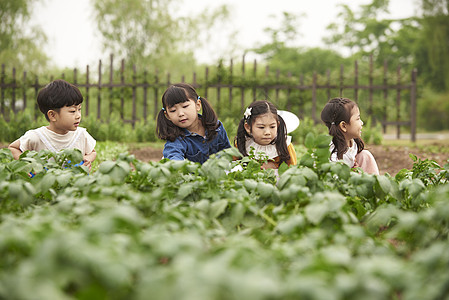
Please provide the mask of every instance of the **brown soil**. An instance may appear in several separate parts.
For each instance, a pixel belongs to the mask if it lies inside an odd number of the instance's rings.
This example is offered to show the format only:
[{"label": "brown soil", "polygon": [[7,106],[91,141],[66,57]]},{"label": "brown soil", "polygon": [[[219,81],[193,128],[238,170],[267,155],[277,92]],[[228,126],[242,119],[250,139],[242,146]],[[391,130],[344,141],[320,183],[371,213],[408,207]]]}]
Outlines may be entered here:
[{"label": "brown soil", "polygon": [[[378,164],[381,175],[382,174],[388,173],[394,177],[402,168],[411,169],[413,165],[413,162],[408,153],[412,153],[422,160],[427,159],[435,160],[440,166],[443,166],[449,158],[449,153],[428,153],[424,152],[418,148],[412,148],[396,146],[369,145],[365,148],[372,152]],[[162,156],[162,149],[146,148],[139,149],[130,150],[130,154],[134,154],[137,159],[147,162],[150,161],[159,161]]]},{"label": "brown soil", "polygon": [[389,173],[390,175],[395,176],[402,168],[411,169],[414,163],[409,155],[410,153],[416,155],[419,159],[423,160],[427,159],[436,161],[440,166],[444,166],[448,161],[449,157],[449,153],[428,153],[418,148],[413,148],[397,146],[369,145],[365,148],[370,151],[376,159],[381,174]]}]

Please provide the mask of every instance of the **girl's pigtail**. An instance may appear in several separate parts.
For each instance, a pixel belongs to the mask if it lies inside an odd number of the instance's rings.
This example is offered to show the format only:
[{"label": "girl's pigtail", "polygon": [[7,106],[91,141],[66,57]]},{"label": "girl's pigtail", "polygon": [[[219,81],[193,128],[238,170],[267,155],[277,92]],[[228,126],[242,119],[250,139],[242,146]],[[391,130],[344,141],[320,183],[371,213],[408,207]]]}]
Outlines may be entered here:
[{"label": "girl's pigtail", "polygon": [[246,151],[246,141],[247,133],[244,127],[245,121],[244,117],[239,123],[237,131],[237,134],[235,138],[235,145],[240,152],[243,156],[248,156],[248,154]]},{"label": "girl's pigtail", "polygon": [[218,122],[218,118],[215,112],[210,104],[206,99],[202,97],[198,97],[202,104],[202,121],[203,125],[207,131],[207,140],[209,141],[213,139],[216,135],[217,134],[216,130],[219,126]]},{"label": "girl's pigtail", "polygon": [[335,147],[333,151],[337,153],[337,157],[338,159],[342,159],[343,155],[347,150],[347,144],[344,136],[343,133],[336,124],[331,124],[329,128],[329,135],[333,136],[332,141]]},{"label": "girl's pigtail", "polygon": [[287,140],[287,130],[285,122],[282,117],[278,115],[279,124],[277,132],[277,136],[275,144],[276,144],[276,148],[280,156],[280,161],[282,162],[286,162],[290,160],[290,156],[288,151]]},{"label": "girl's pigtail", "polygon": [[184,134],[182,130],[171,122],[165,115],[165,113],[164,109],[161,109],[158,114],[157,116],[156,127],[156,132],[159,138],[163,140],[168,140],[172,142],[179,136],[184,136]]},{"label": "girl's pigtail", "polygon": [[360,138],[355,138],[354,140],[357,145],[358,149],[358,153],[360,153],[363,149],[364,151],[364,143],[362,139]]}]

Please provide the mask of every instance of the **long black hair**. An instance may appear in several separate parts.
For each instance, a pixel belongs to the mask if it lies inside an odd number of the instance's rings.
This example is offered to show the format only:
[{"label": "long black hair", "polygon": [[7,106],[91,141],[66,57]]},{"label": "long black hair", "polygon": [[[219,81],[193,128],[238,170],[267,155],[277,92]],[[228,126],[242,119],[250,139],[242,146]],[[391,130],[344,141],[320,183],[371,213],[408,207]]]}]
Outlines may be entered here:
[{"label": "long black hair", "polygon": [[164,140],[173,141],[177,138],[186,136],[184,130],[171,122],[165,115],[165,113],[168,109],[176,104],[192,100],[193,101],[201,100],[202,110],[201,122],[207,133],[207,140],[209,141],[213,139],[217,134],[216,130],[219,126],[218,118],[212,107],[206,99],[199,96],[195,90],[191,85],[184,83],[178,83],[170,86],[164,93],[162,97],[162,107],[157,116],[157,124],[156,131],[159,138]]},{"label": "long black hair", "polygon": [[236,146],[240,152],[244,156],[248,156],[246,149],[246,139],[251,137],[247,132],[244,127],[245,123],[249,125],[252,129],[252,126],[258,116],[268,113],[272,113],[275,117],[278,123],[277,130],[277,135],[272,143],[276,145],[276,148],[280,157],[280,163],[290,161],[290,157],[287,146],[287,131],[285,123],[282,117],[278,115],[276,107],[268,101],[264,100],[255,101],[248,106],[248,109],[251,109],[251,114],[247,117],[242,118],[239,124],[235,141]]},{"label": "long black hair", "polygon": [[[335,152],[337,153],[337,158],[342,160],[343,154],[347,152],[348,148],[343,132],[340,128],[339,124],[343,121],[348,124],[350,124],[351,114],[353,108],[357,106],[355,102],[347,98],[331,98],[328,102],[324,107],[321,113],[321,119],[329,129],[329,135],[333,136],[332,141],[335,147],[331,154]],[[354,141],[358,147],[358,154],[364,149],[364,141],[360,138],[355,138]]]}]

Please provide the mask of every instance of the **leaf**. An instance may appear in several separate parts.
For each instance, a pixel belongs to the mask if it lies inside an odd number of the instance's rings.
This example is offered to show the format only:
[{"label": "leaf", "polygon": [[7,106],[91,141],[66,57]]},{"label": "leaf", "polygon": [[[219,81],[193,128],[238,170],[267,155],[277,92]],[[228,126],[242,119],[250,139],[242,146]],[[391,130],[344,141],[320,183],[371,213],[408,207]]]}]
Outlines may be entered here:
[{"label": "leaf", "polygon": [[316,137],[315,143],[317,148],[322,148],[329,149],[330,143],[332,139],[332,137],[328,135],[320,135]]},{"label": "leaf", "polygon": [[114,161],[105,161],[101,163],[98,170],[102,173],[105,174],[109,173],[113,168],[116,164]]},{"label": "leaf", "polygon": [[257,181],[256,181],[253,179],[244,179],[244,183],[243,181],[245,187],[249,192],[250,190],[250,192],[255,190],[257,186]]},{"label": "leaf", "polygon": [[411,153],[409,153],[409,157],[411,158],[413,162],[416,162],[418,160],[417,156]]},{"label": "leaf", "polygon": [[310,153],[306,153],[301,157],[300,162],[299,164],[310,168],[313,168],[314,164],[314,160]]},{"label": "leaf", "polygon": [[244,217],[246,212],[246,209],[242,203],[237,203],[232,207],[231,214],[231,221],[234,226],[240,224]]},{"label": "leaf", "polygon": [[180,199],[184,199],[191,194],[194,188],[194,184],[189,182],[190,183],[183,183],[180,187],[177,194]]},{"label": "leaf", "polygon": [[262,198],[268,198],[273,194],[274,190],[275,189],[273,185],[263,182],[258,182],[256,191],[257,191]]},{"label": "leaf", "polygon": [[60,174],[56,177],[57,183],[58,183],[60,187],[66,187],[70,181],[71,177],[72,179],[72,174],[67,172],[67,173]]},{"label": "leaf", "polygon": [[288,170],[288,165],[285,162],[281,163],[281,164],[278,169],[278,174],[281,175],[287,170]]},{"label": "leaf", "polygon": [[216,201],[214,202],[210,205],[209,216],[212,218],[216,218],[222,214],[223,214],[227,207],[228,203],[228,201],[223,199],[223,200]]},{"label": "leaf", "polygon": [[323,219],[326,214],[327,214],[329,210],[327,205],[324,203],[310,203],[305,209],[305,214],[308,220],[315,225],[319,224]]},{"label": "leaf", "polygon": [[390,191],[392,187],[391,186],[390,180],[387,177],[383,176],[376,176],[377,181],[382,191],[386,194],[388,194]]},{"label": "leaf", "polygon": [[296,215],[291,216],[287,219],[282,221],[278,223],[277,229],[282,233],[286,234],[290,234],[294,232],[296,230],[302,228],[305,224],[305,220],[303,216],[304,215],[298,214]]},{"label": "leaf", "polygon": [[304,144],[308,149],[313,149],[315,146],[315,137],[313,133],[311,132],[309,132],[306,136]]},{"label": "leaf", "polygon": [[39,185],[41,192],[45,192],[47,191],[52,187],[56,180],[56,176],[52,173],[46,173],[39,183]]}]

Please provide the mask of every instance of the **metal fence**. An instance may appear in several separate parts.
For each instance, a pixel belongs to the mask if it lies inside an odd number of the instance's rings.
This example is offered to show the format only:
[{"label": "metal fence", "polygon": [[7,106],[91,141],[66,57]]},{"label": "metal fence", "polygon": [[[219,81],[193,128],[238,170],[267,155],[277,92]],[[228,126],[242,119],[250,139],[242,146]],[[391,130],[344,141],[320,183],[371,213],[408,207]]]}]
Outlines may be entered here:
[{"label": "metal fence", "polygon": [[[393,74],[385,63],[382,71],[374,70],[372,58],[364,67],[364,73],[360,74],[358,61],[354,62],[354,69],[348,72],[352,75],[349,79],[342,65],[339,70],[328,71],[324,74],[317,74],[292,76],[290,72],[282,75],[278,70],[272,72],[267,65],[261,70],[256,61],[247,64],[244,57],[238,71],[232,59],[227,67],[221,63],[216,67],[205,67],[201,76],[194,72],[187,81],[195,87],[200,94],[211,102],[221,119],[223,113],[232,117],[242,112],[249,102],[259,99],[267,99],[275,103],[279,108],[292,111],[302,117],[308,116],[318,123],[317,108],[324,106],[328,99],[338,96],[345,96],[357,102],[363,114],[373,118],[374,122],[380,122],[385,133],[388,126],[395,126],[398,139],[400,135],[401,127],[409,128],[412,142],[416,140],[417,71],[413,70],[406,82],[402,79],[401,68],[397,68]],[[170,72],[162,78],[157,72],[150,74],[146,71],[138,71],[136,66],[132,66],[130,72],[125,66],[125,61],[121,59],[119,68],[114,70],[114,58],[111,54],[107,70],[100,59],[97,71],[92,71],[88,64],[83,75],[78,69],[74,69],[72,74],[63,74],[59,77],[67,80],[79,87],[84,96],[83,109],[85,116],[96,114],[97,119],[107,121],[114,112],[125,122],[134,123],[141,120],[145,122],[150,118],[154,119],[160,109],[162,92],[172,83]],[[18,75],[14,67],[9,74],[2,63],[0,78],[0,112],[6,120],[9,114],[30,109],[36,118],[40,112],[35,101],[38,91],[54,78],[52,76],[44,81],[37,76],[29,77],[26,71]],[[187,82],[184,74],[177,82]]]}]

